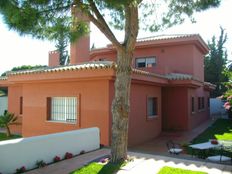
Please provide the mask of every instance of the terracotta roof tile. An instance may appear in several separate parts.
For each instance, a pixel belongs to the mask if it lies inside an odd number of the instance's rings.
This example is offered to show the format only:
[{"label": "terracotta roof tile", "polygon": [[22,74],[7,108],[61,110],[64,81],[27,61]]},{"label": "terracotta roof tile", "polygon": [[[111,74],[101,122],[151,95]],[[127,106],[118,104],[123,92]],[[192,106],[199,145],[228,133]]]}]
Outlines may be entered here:
[{"label": "terracotta roof tile", "polygon": [[19,71],[13,72],[13,71],[8,73],[8,75],[16,75],[27,74],[44,73],[56,72],[69,71],[83,70],[88,69],[102,69],[113,68],[115,67],[115,63],[111,61],[96,61],[92,62],[88,62],[80,64],[74,65],[63,66],[53,67],[48,67],[39,69],[29,70]]},{"label": "terracotta roof tile", "polygon": [[171,34],[169,35],[159,35],[150,37],[140,38],[137,39],[138,42],[152,41],[155,40],[167,40],[172,39],[183,38],[187,38],[197,36],[201,36],[198,34]]},{"label": "terracotta roof tile", "polygon": [[7,80],[7,76],[2,76],[1,75],[0,80]]},{"label": "terracotta roof tile", "polygon": [[179,73],[169,73],[171,74],[167,74],[166,77],[167,79],[172,80],[190,80],[194,79],[192,75]]}]

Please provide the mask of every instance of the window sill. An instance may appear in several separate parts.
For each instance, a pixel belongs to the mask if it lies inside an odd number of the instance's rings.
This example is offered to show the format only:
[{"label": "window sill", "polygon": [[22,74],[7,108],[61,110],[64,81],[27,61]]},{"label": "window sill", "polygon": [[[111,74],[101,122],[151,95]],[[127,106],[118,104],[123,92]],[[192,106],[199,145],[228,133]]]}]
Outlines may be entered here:
[{"label": "window sill", "polygon": [[77,124],[77,122],[73,122],[61,121],[49,120],[45,121],[51,123],[55,123],[68,124]]},{"label": "window sill", "polygon": [[155,116],[147,116],[147,120],[150,121],[150,120],[154,120],[158,119],[158,115],[153,115]]},{"label": "window sill", "polygon": [[206,110],[204,109],[200,109],[202,110],[198,110],[198,112],[204,112]]}]

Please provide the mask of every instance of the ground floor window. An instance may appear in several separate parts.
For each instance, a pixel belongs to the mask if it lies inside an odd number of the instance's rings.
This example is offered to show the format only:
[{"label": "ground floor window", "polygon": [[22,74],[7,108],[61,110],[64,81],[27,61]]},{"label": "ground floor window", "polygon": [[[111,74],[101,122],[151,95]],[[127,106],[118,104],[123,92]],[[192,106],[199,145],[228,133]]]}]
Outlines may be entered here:
[{"label": "ground floor window", "polygon": [[193,114],[195,111],[195,103],[194,99],[195,101],[194,97],[191,97],[191,110]]},{"label": "ground floor window", "polygon": [[198,97],[198,110],[203,110],[205,107],[205,101],[204,97]]},{"label": "ground floor window", "polygon": [[76,122],[77,120],[78,112],[77,107],[78,109],[78,101],[77,97],[50,97],[47,99],[48,115],[48,120],[54,121],[71,122]]},{"label": "ground floor window", "polygon": [[147,117],[149,118],[153,118],[157,116],[158,114],[158,101],[156,97],[147,97]]}]

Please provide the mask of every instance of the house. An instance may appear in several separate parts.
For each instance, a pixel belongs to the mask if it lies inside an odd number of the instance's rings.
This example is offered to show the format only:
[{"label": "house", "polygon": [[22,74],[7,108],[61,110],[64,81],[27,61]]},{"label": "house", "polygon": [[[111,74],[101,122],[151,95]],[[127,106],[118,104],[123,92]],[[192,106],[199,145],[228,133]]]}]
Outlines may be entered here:
[{"label": "house", "polygon": [[[20,116],[22,124],[20,130],[18,125],[17,131],[20,131],[24,137],[34,136],[95,126],[100,128],[101,139],[101,143],[105,145],[110,145],[112,115],[111,114],[111,105],[114,95],[114,86],[116,63],[116,51],[112,45],[106,46],[108,47],[89,50],[89,46],[90,40],[89,36],[85,36],[75,43],[71,45],[71,56],[70,65],[66,66],[58,66],[58,52],[50,52],[49,67],[39,69],[14,72],[9,73],[6,77],[0,79],[0,87],[8,88],[8,110]],[[192,129],[209,118],[209,94],[210,90],[214,89],[214,85],[204,82],[204,55],[208,53],[208,48],[206,44],[199,35],[193,34],[182,34],[178,35],[164,35],[140,39],[137,41],[134,53],[131,92],[131,110],[129,116],[129,137],[128,142],[130,146],[150,140],[158,136],[164,130],[188,130]]]}]

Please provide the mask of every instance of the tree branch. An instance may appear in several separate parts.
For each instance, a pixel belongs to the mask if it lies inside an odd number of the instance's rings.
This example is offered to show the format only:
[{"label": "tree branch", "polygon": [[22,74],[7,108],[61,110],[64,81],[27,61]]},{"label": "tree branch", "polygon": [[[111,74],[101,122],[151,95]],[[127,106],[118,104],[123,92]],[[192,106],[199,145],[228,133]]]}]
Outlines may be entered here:
[{"label": "tree branch", "polygon": [[[82,0],[75,0],[74,5],[76,5],[76,9],[77,7],[81,12],[83,14],[89,19],[89,21],[93,22],[98,28],[117,48],[121,48],[121,44],[120,43],[116,38],[112,31],[111,30],[103,17],[100,13],[98,9],[93,1],[94,0],[88,0],[89,4],[84,4]],[[89,9],[87,10],[81,7],[86,7]],[[91,12],[92,10],[93,14]]]},{"label": "tree branch", "polygon": [[97,17],[95,18],[89,11],[89,14],[88,15],[90,20],[103,32],[106,36],[116,47],[120,48],[121,46],[120,42],[117,40],[115,36],[111,30],[103,17],[100,13],[95,4],[93,1],[94,0],[88,0],[90,4],[91,9],[95,15]]}]

